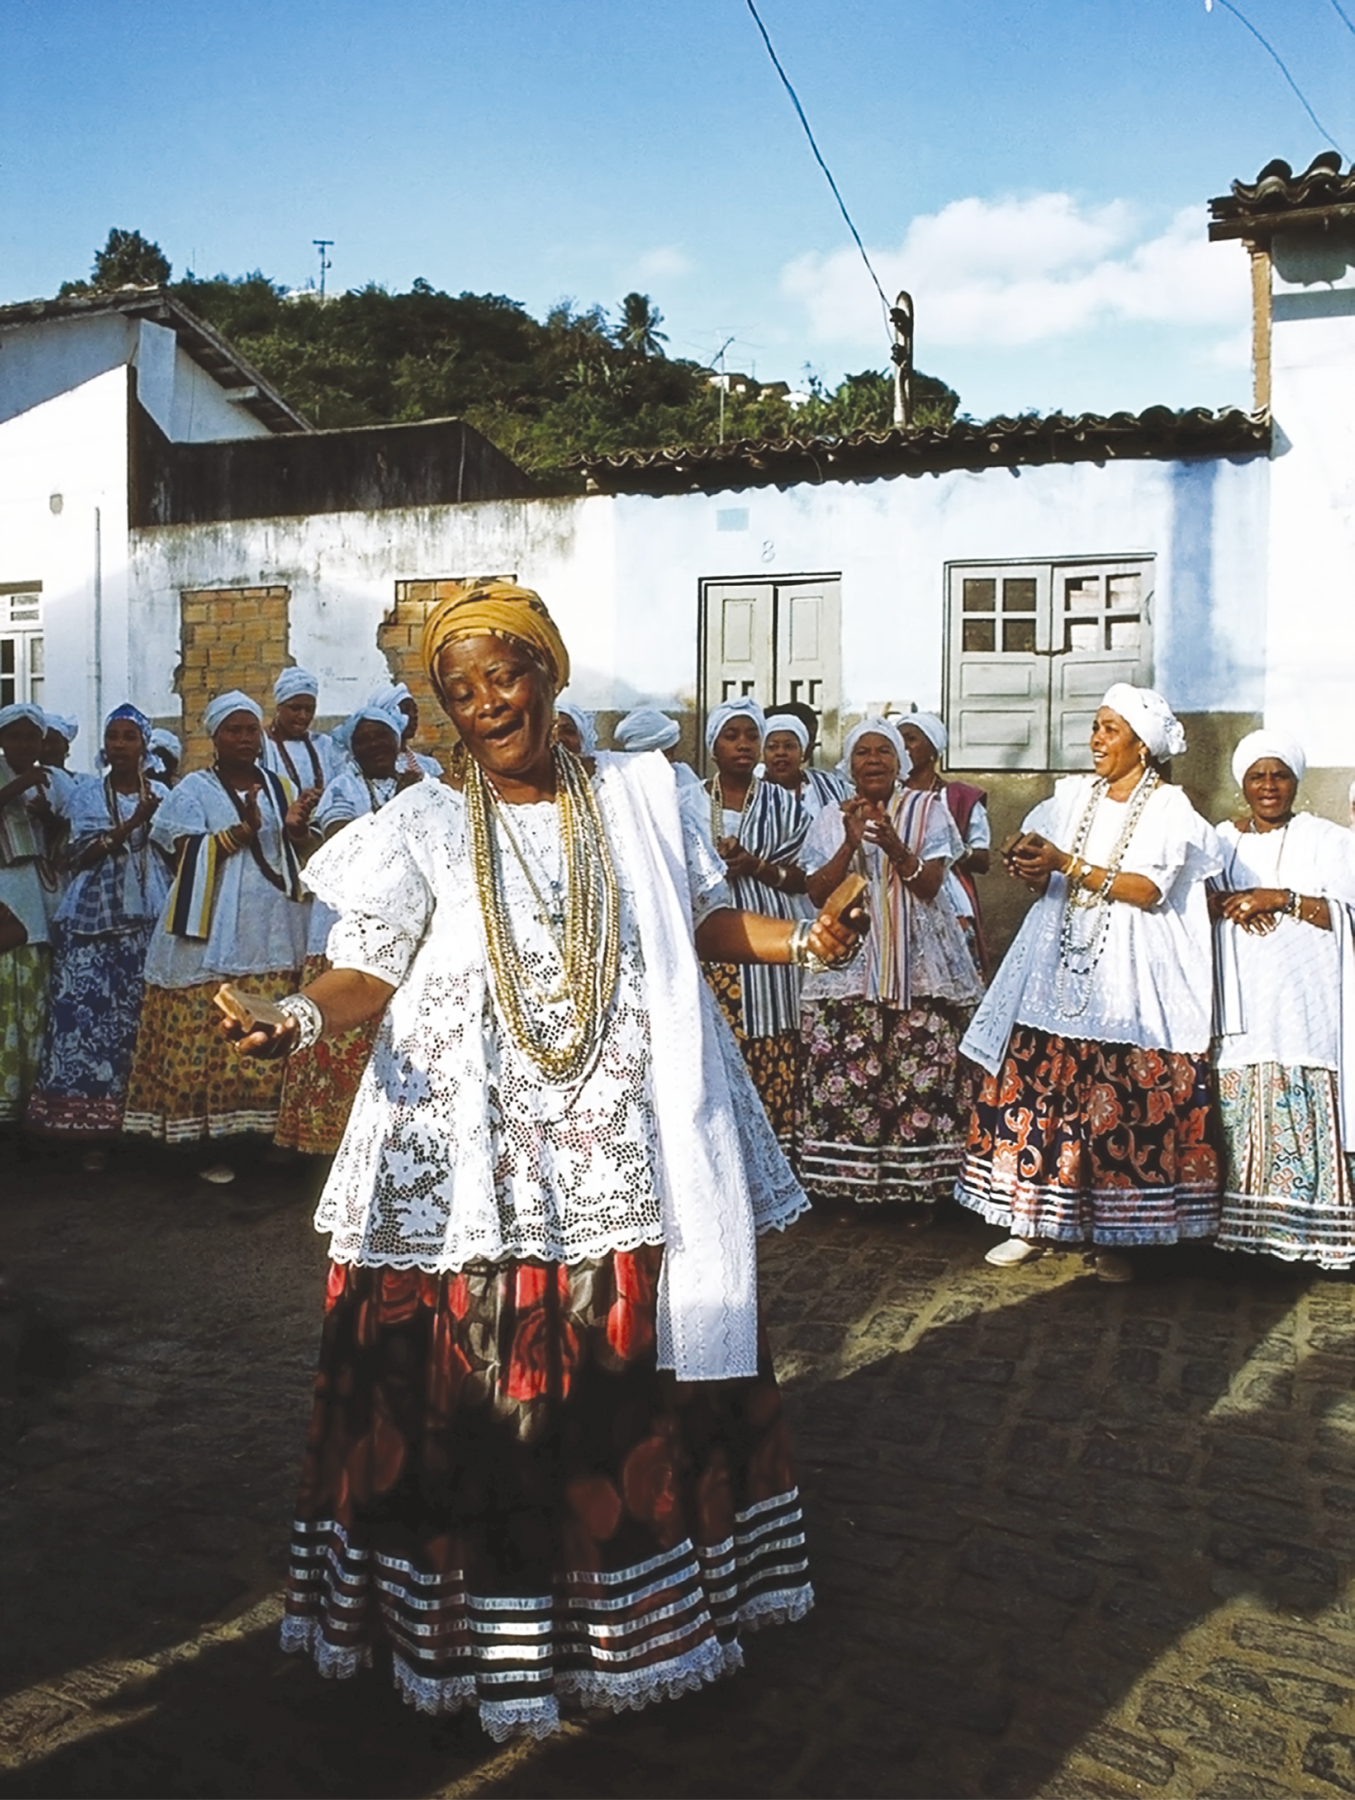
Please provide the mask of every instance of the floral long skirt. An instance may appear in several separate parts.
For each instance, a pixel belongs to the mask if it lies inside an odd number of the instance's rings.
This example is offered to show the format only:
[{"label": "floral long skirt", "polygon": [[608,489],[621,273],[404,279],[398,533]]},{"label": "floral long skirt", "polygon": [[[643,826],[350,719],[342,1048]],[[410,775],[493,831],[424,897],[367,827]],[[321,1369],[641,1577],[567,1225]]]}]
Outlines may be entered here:
[{"label": "floral long skirt", "polygon": [[[287,1059],[275,1142],[280,1146],[315,1155],[335,1155],[340,1145],[359,1083],[369,1061],[380,1022],[379,1017],[332,1040],[323,1040],[307,1050],[297,1052]],[[327,957],[307,957],[302,979],[303,986],[330,967]]]},{"label": "floral long skirt", "polygon": [[74,937],[61,925],[54,926],[49,1007],[36,1085],[27,1102],[25,1123],[33,1132],[83,1139],[107,1138],[119,1133],[142,1007],[145,960],[155,922],[148,919],[142,927],[98,937]]},{"label": "floral long skirt", "polygon": [[1224,1153],[1223,1202],[1217,1242],[1220,1248],[1256,1252],[1338,1271],[1355,1267],[1355,1193],[1350,1162],[1341,1142],[1335,1073],[1325,1068],[1266,1064],[1217,1070]]},{"label": "floral long skirt", "polygon": [[709,963],[703,965],[704,975],[739,1044],[749,1073],[782,1149],[789,1154],[793,1140],[799,1067],[799,1045],[796,1032],[789,1031],[758,1037],[745,1035],[743,1025],[741,964]]},{"label": "floral long skirt", "polygon": [[48,1003],[49,947],[45,944],[26,944],[0,954],[0,1124],[16,1122],[22,1118],[27,1098],[36,1080]]},{"label": "floral long skirt", "polygon": [[952,1193],[962,1158],[972,1093],[971,1067],[959,1058],[959,1043],[974,1008],[919,996],[907,1010],[859,998],[805,1003],[801,1015],[805,1066],[796,1136],[796,1170],[811,1196],[864,1203],[893,1202],[931,1203]]},{"label": "floral long skirt", "polygon": [[[221,1015],[212,1002],[220,983],[218,979],[181,989],[167,989],[147,984],[122,1125],[127,1134],[153,1137],[171,1146],[244,1135],[270,1135],[276,1130],[285,1062],[242,1057],[220,1034]],[[249,991],[276,1000],[297,989],[297,970],[250,974],[238,979]]]},{"label": "floral long skirt", "polygon": [[1221,1160],[1207,1057],[1062,1037],[1026,1025],[1015,1026],[999,1076],[985,1076],[973,1113],[965,1162],[955,1196],[961,1203],[1020,1237],[1116,1247],[1167,1243],[1213,1236],[1218,1228]]},{"label": "floral long skirt", "polygon": [[512,1263],[441,1275],[332,1264],[312,1416],[293,1537],[282,1647],[310,1653],[325,1676],[352,1677],[384,1645],[404,1699],[429,1714],[474,1708],[491,1737],[544,1736],[558,1727],[562,1704],[629,1709],[695,1689],[741,1666],[740,1629],[799,1618],[812,1606],[799,1501],[780,1398],[764,1339],[755,1379],[683,1384],[656,1369],[655,1294],[663,1250],[647,1247],[573,1265]]}]

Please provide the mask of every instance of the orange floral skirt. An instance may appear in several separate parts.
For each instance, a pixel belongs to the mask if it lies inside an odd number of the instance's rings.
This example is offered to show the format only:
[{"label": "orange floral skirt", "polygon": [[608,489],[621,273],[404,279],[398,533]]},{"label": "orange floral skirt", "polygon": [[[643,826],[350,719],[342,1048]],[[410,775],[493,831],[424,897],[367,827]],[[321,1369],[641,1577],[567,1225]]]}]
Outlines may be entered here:
[{"label": "orange floral skirt", "polygon": [[[315,1155],[335,1155],[343,1137],[357,1088],[371,1055],[380,1022],[379,1017],[332,1040],[324,1040],[288,1058],[275,1141],[280,1146]],[[303,987],[331,966],[324,956],[308,957],[303,972]]]},{"label": "orange floral skirt", "polygon": [[1024,1238],[1118,1246],[1163,1244],[1215,1235],[1220,1221],[1220,1136],[1207,1057],[1125,1045],[1068,1039],[1026,1025],[1015,1026],[1000,1075],[985,1077],[971,1120],[965,1162],[955,1197],[990,1221]]},{"label": "orange floral skirt", "polygon": [[[155,1138],[169,1145],[254,1134],[271,1135],[276,1127],[285,1063],[241,1057],[220,1033],[221,1015],[212,1002],[221,981],[215,980],[181,989],[167,989],[147,983],[123,1117],[124,1133]],[[297,970],[242,975],[239,986],[275,1001],[297,989]]]},{"label": "orange floral skirt", "polygon": [[324,1675],[353,1676],[385,1645],[404,1698],[430,1714],[473,1708],[492,1737],[543,1736],[558,1727],[561,1705],[633,1708],[698,1687],[740,1666],[739,1629],[801,1617],[813,1604],[788,1436],[765,1338],[754,1379],[684,1384],[657,1369],[654,1303],[663,1250],[647,1246],[572,1265],[512,1263],[445,1274],[333,1265],[291,1556],[282,1647],[311,1653]]},{"label": "orange floral skirt", "polygon": [[789,1154],[794,1134],[801,1053],[799,1035],[795,1030],[758,1037],[745,1036],[742,1020],[742,965],[723,963],[703,964],[704,975],[737,1039],[747,1067],[771,1125],[783,1150]]}]

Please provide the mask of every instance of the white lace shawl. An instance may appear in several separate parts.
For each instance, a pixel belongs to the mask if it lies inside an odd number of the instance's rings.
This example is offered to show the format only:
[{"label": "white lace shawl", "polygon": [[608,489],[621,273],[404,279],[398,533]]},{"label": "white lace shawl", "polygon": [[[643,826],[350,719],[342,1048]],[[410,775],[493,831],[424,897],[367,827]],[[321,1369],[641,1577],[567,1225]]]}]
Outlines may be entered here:
[{"label": "white lace shawl", "polygon": [[[340,916],[328,946],[335,966],[365,969],[396,986],[316,1218],[338,1261],[444,1270],[517,1258],[574,1261],[647,1242],[666,1245],[660,1304],[660,1361],[686,1380],[750,1375],[756,1368],[755,1226],[783,1226],[807,1204],[776,1145],[736,1047],[701,977],[692,939],[694,919],[730,902],[719,860],[681,814],[670,769],[660,755],[601,755],[594,782],[622,888],[622,968],[594,1067],[574,1090],[546,1084],[503,1031],[493,1002],[460,795],[431,781],[405,792],[375,816],[357,820],[310,860],[305,880]],[[512,856],[502,870],[517,948],[528,968],[544,977],[559,963]],[[512,823],[529,858],[547,878],[559,845],[554,806],[512,808]]]}]

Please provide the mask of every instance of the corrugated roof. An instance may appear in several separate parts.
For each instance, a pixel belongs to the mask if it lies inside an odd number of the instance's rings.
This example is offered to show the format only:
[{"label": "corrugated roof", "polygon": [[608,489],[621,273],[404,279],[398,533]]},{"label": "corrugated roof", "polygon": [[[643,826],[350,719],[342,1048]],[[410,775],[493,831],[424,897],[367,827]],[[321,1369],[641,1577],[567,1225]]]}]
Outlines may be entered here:
[{"label": "corrugated roof", "polygon": [[950,470],[1135,459],[1173,460],[1185,457],[1266,453],[1270,444],[1270,416],[1238,409],[1177,411],[1156,406],[1138,414],[999,417],[985,423],[961,422],[946,427],[903,428],[832,438],[763,440],[584,456],[574,460],[592,492],[663,493],[870,479]]},{"label": "corrugated roof", "polygon": [[1231,194],[1210,200],[1210,240],[1268,237],[1275,230],[1308,226],[1325,227],[1338,220],[1355,220],[1355,166],[1342,175],[1340,154],[1327,150],[1315,157],[1306,170],[1296,176],[1288,163],[1278,159],[1267,164],[1252,183],[1233,182]]},{"label": "corrugated roof", "polygon": [[[239,405],[276,433],[310,432],[313,427],[216,330],[162,288],[155,287],[128,287],[109,293],[81,294],[0,306],[0,330],[42,321],[95,316],[112,312],[148,320],[174,330],[184,351],[224,389],[243,393]],[[242,390],[253,390],[245,398]]]}]

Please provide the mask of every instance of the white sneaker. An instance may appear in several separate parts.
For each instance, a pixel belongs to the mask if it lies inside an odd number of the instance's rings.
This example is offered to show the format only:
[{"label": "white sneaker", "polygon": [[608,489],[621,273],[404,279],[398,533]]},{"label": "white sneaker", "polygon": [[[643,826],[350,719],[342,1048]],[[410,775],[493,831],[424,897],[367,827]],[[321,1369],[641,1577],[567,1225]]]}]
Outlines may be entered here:
[{"label": "white sneaker", "polygon": [[226,1185],[234,1181],[236,1177],[236,1173],[233,1167],[226,1163],[215,1163],[198,1170],[199,1179],[215,1185]]},{"label": "white sneaker", "polygon": [[1134,1279],[1133,1266],[1126,1257],[1103,1251],[1097,1251],[1093,1258],[1095,1272],[1098,1280],[1104,1283],[1113,1284],[1131,1283]]},{"label": "white sneaker", "polygon": [[993,1246],[985,1255],[985,1262],[993,1266],[1012,1267],[1038,1258],[1044,1254],[1043,1246],[1037,1242],[1014,1236]]}]

